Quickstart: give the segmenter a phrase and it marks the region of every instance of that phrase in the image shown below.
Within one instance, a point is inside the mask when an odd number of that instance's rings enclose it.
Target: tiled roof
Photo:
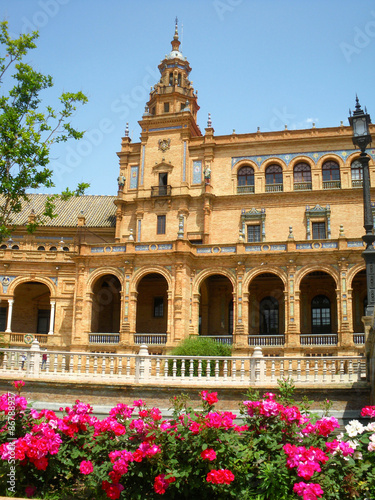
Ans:
[[[116,207],[114,203],[116,196],[84,195],[77,197],[74,196],[67,201],[55,200],[55,212],[58,216],[52,219],[46,217],[43,226],[56,227],[76,227],[79,215],[85,216],[86,227],[115,227],[115,215]],[[44,194],[29,194],[29,203],[24,203],[22,211],[16,214],[13,214],[11,223],[18,226],[26,224],[32,209],[34,209],[35,215],[39,215],[43,213],[46,200],[48,195]]]

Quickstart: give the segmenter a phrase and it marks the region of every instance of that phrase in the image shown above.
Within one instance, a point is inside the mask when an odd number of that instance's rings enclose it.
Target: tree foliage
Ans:
[[[73,128],[69,120],[76,110],[77,104],[87,103],[87,97],[81,92],[63,92],[59,98],[58,110],[42,102],[43,91],[53,86],[52,76],[42,74],[23,61],[29,50],[36,48],[35,41],[38,37],[38,31],[27,34],[21,34],[18,38],[12,39],[9,34],[7,21],[2,21],[0,25],[0,182],[0,240],[9,234],[12,223],[12,214],[21,212],[23,202],[28,202],[28,190],[44,187],[49,188],[54,187],[52,176],[53,172],[48,166],[50,159],[50,149],[53,143],[65,142],[69,139],[81,139],[84,133]],[[67,189],[59,195],[48,196],[44,213],[27,226],[31,233],[42,221],[44,217],[54,217],[54,201],[58,197],[65,199],[75,195],[80,196],[89,185],[81,182],[74,191]]]

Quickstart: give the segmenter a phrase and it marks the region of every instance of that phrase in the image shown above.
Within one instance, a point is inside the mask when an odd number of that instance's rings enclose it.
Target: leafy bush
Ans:
[[[210,338],[202,338],[198,336],[192,336],[181,342],[170,354],[174,356],[184,356],[188,357],[193,356],[220,356],[229,357],[232,353],[232,347],[226,344],[222,344]],[[207,376],[207,361],[203,360],[201,363],[201,376]],[[177,360],[175,367],[177,375],[180,376],[182,369],[182,360]],[[185,372],[185,376],[189,376],[190,372],[190,361],[186,360],[184,364]],[[198,376],[199,362],[200,361],[196,360],[193,362],[194,372],[194,376]],[[210,363],[210,374],[213,378],[215,374],[215,363]],[[173,360],[168,361],[169,372],[170,376],[173,372]],[[223,370],[224,362],[220,360],[219,365],[219,371]],[[230,370],[231,366],[229,362],[226,369]]]
[[[202,410],[196,411],[186,406],[186,396],[172,397],[173,417],[164,421],[159,408],[147,408],[142,400],[134,401],[132,406],[119,403],[103,421],[95,417],[90,406],[77,401],[73,407],[62,409],[62,419],[51,410],[28,410],[26,399],[19,395],[23,384],[15,383],[18,394],[5,393],[0,398],[0,494],[52,500],[85,499],[127,499],[138,500],[164,498],[177,500],[196,498],[202,499],[281,500],[367,500],[375,498],[375,422],[365,423],[352,421],[337,435],[339,424],[334,417],[325,416],[316,420],[291,402],[292,385],[282,382],[279,396],[268,392],[261,396],[250,391],[250,399],[242,403],[243,425],[236,424],[234,413],[214,411],[218,393],[201,392]],[[375,406],[362,409],[362,417],[375,418]]]

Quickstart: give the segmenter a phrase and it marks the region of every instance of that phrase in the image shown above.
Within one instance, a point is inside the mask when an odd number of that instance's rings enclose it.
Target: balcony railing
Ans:
[[[283,346],[285,343],[285,335],[248,335],[248,345],[251,346]]]
[[[283,184],[270,184],[265,186],[266,190],[266,192],[282,192],[283,190]]]
[[[333,181],[323,181],[323,189],[340,189],[341,187],[341,181],[339,180],[335,180]]]
[[[357,179],[359,180],[352,180],[352,187],[355,188],[359,188],[363,187],[363,180],[361,179]]]
[[[116,333],[105,333],[107,334],[99,333],[91,334],[93,333],[89,334],[89,343],[92,344],[118,344],[120,340],[120,334]]]
[[[140,333],[136,333],[138,334],[134,334],[134,343],[138,345],[142,344],[151,345],[165,345],[167,341],[167,334],[161,334],[163,333],[156,334]]]
[[[312,182],[295,182],[294,185],[294,189],[295,191],[299,191],[312,190]]]
[[[161,186],[152,186],[151,189],[151,196],[154,197],[171,196],[171,189],[172,189],[170,185],[163,185]]]
[[[359,345],[363,345],[365,342],[365,334],[363,333],[354,333],[353,336],[353,340],[354,344]]]
[[[15,344],[25,344],[25,340],[24,339],[25,335],[29,335],[28,334],[20,333],[11,333],[10,336],[10,343]],[[46,334],[30,334],[35,338],[37,339],[40,344],[46,344],[48,340],[48,335]]]
[[[209,338],[219,343],[227,345],[232,345],[233,343],[233,336],[231,335],[216,335],[218,336],[210,335],[199,335],[199,338]]]
[[[337,345],[338,341],[338,334],[300,334],[300,345],[309,346],[328,346],[332,345],[333,346]]]
[[[254,193],[254,185],[249,185],[245,186],[237,186],[237,194],[243,194]]]

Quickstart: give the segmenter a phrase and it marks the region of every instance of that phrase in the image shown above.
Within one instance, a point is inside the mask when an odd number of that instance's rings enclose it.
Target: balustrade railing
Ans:
[[[120,341],[120,334],[118,333],[89,333],[89,343],[94,344],[118,344]]]
[[[314,346],[325,345],[323,346],[332,345],[337,345],[338,341],[338,334],[300,334],[300,345],[305,345],[303,346],[309,345]]]
[[[256,347],[252,357],[199,357],[150,355],[145,345],[141,347],[140,355],[126,354],[50,351],[35,350],[36,349],[0,349],[0,377],[46,378],[47,375],[49,380],[67,380],[75,378],[91,380],[100,379],[116,379],[134,383],[192,385],[228,386],[233,385],[277,385],[277,379],[292,378],[295,384],[317,384],[321,383],[340,384],[353,383],[366,380],[366,360],[359,356],[346,357],[342,356],[328,357],[263,357],[261,349]],[[25,353],[24,368],[22,371],[22,357]]]
[[[254,193],[254,185],[249,185],[245,186],[237,186],[237,194],[243,194]]]
[[[136,333],[138,334],[134,334],[134,343],[138,345],[142,344],[151,345],[165,345],[167,341],[167,334],[156,334]]]
[[[232,345],[233,343],[233,336],[231,335],[199,335],[199,338],[209,338],[219,343],[228,345]]]
[[[353,336],[353,340],[354,344],[359,345],[363,345],[365,342],[365,334],[363,333],[354,333]]]
[[[264,190],[267,192],[278,192],[283,191],[283,184],[270,184],[265,186],[266,189]]]
[[[283,346],[285,343],[285,335],[248,335],[248,345],[251,346]]]
[[[361,179],[352,179],[352,188],[359,188],[363,187],[363,180]]]
[[[312,182],[295,182],[294,185],[294,189],[295,191],[308,190],[312,190]]]
[[[10,333],[10,338],[9,336],[10,343],[25,344],[25,335],[29,335],[28,334],[20,333]],[[46,334],[30,334],[34,336],[33,337],[37,339],[40,344],[47,344],[48,339],[48,335]]]
[[[335,180],[333,181],[323,181],[323,189],[340,189],[341,187],[341,181],[339,180]]]

